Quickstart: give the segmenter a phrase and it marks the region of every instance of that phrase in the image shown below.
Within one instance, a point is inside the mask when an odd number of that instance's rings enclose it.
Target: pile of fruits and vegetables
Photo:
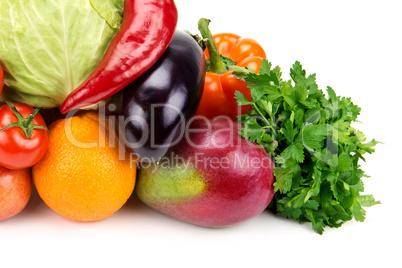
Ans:
[[[209,19],[199,19],[199,34],[176,29],[179,15],[173,0],[85,0],[52,2],[35,0],[23,3],[6,0],[0,2],[0,103],[0,220],[9,220],[23,210],[29,201],[33,186],[46,205],[65,218],[76,221],[97,221],[113,216],[133,194],[152,209],[189,223],[206,227],[224,227],[238,224],[268,211],[302,223],[309,222],[317,233],[322,234],[325,227],[338,227],[350,220],[365,221],[365,208],[380,203],[371,195],[364,194],[363,178],[367,177],[358,161],[365,161],[365,154],[372,154],[379,141],[367,140],[363,133],[352,126],[356,122],[361,110],[350,98],[338,96],[330,86],[324,91],[318,88],[315,74],[307,74],[300,62],[295,62],[290,70],[290,80],[282,79],[282,70],[267,59],[264,49],[257,41],[231,33],[212,34],[209,29]]]

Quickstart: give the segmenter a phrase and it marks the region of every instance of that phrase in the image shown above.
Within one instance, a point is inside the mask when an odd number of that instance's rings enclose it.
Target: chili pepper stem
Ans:
[[[216,44],[213,38],[213,36],[209,29],[209,23],[211,22],[209,19],[201,18],[198,23],[198,28],[202,36],[206,41],[206,43],[210,57],[210,62],[208,70],[210,72],[217,73],[219,74],[227,71],[227,67],[226,66],[222,60],[217,48]]]

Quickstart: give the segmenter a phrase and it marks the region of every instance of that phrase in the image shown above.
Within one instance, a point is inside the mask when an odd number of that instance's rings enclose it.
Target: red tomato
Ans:
[[[0,68],[0,96],[1,94],[3,89],[4,79],[4,75],[1,65]]]
[[[0,165],[9,169],[23,169],[34,165],[42,158],[46,151],[48,146],[48,132],[46,128],[46,124],[42,116],[38,113],[38,109],[35,110],[30,106],[20,103],[10,104],[9,105],[5,104],[0,107]],[[9,106],[15,107],[13,109]],[[15,126],[19,124],[22,126]]]

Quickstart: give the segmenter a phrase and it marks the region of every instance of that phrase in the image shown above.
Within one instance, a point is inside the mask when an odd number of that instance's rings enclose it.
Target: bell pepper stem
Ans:
[[[206,41],[206,43],[210,57],[210,62],[208,70],[210,72],[218,73],[219,74],[227,71],[226,65],[224,63],[221,58],[219,53],[215,42],[213,38],[213,36],[209,29],[209,23],[211,22],[209,19],[201,18],[198,23],[198,28],[202,36]]]

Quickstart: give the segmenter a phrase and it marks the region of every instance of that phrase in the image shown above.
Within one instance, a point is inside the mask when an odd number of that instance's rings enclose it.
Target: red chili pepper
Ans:
[[[160,57],[168,47],[173,37],[177,23],[178,14],[177,9],[173,0],[125,0],[123,19],[122,24],[118,32],[113,39],[101,61],[90,76],[77,88],[67,96],[60,109],[61,113],[65,114],[69,111],[75,109],[80,108],[94,104],[111,96],[119,91],[132,82],[148,70]]]

